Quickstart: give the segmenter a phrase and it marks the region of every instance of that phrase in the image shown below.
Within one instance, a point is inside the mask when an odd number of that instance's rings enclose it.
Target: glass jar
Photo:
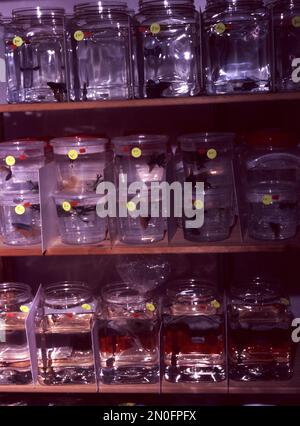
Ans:
[[[132,288],[128,283],[114,283],[103,287],[101,294],[101,302],[98,314],[98,324],[100,359],[101,360],[100,381],[105,384],[154,384],[160,382],[160,370],[159,331],[160,327],[159,316],[159,307],[157,301],[149,295],[140,292],[136,287]]]
[[[233,149],[235,134],[231,133],[200,133],[181,136],[179,140],[185,170],[186,182],[191,182],[194,187],[197,182],[203,182],[206,190],[217,187],[231,185],[233,182],[233,170],[232,165]]]
[[[103,0],[99,2],[79,4],[74,7],[74,16],[68,26],[67,38],[69,49],[69,61],[71,65],[71,85],[70,92],[72,100],[85,101],[104,99],[127,99],[132,97],[131,30],[131,18],[126,3],[121,1]]]
[[[248,222],[248,233],[251,238],[258,240],[282,240],[295,237],[297,232],[298,220],[297,212],[298,194],[295,185],[271,181],[272,182],[246,187],[246,195]]]
[[[208,0],[206,8],[203,15],[204,25],[205,63],[206,90],[208,94],[246,93],[251,92],[266,92],[270,90],[271,81],[270,70],[270,40],[269,17],[262,0]]]
[[[93,296],[87,284],[80,282],[67,282],[54,283],[46,286],[44,290],[43,315],[36,317],[36,324],[38,359],[38,382],[43,385],[91,384],[95,382],[95,373],[93,352],[92,348],[91,325],[91,321],[96,308],[96,300]]]
[[[59,188],[64,191],[76,193],[77,194],[82,192],[95,193],[97,189],[98,184],[104,180],[104,169],[112,158],[107,149],[108,140],[104,138],[86,137],[71,137],[57,138],[50,141],[54,152],[54,160],[58,167],[58,178]]]
[[[193,0],[139,0],[139,13],[135,17],[136,23],[137,63],[139,78],[135,83],[135,96],[152,98],[167,97],[194,96],[200,92],[200,47],[199,24],[199,15],[195,8]]]
[[[38,244],[41,242],[41,225],[40,202],[39,193],[30,191],[25,189],[21,189],[18,191],[10,191],[2,192],[0,198],[0,214],[2,222],[3,241],[5,244],[19,246],[26,246]],[[17,189],[18,185],[14,187]]]
[[[31,364],[26,332],[25,323],[27,317],[32,303],[33,298],[30,287],[26,284],[5,282],[0,284],[0,385],[26,385],[32,382]]]
[[[274,41],[275,63],[275,86],[278,91],[300,91],[300,27],[300,0],[278,0],[273,3],[273,25]]]
[[[293,372],[292,357],[292,330],[291,326],[292,318],[289,299],[284,296],[276,283],[266,281],[259,277],[249,282],[239,284],[232,288],[228,306],[228,329],[229,373],[231,379],[240,381],[263,380],[286,380],[291,378]]]
[[[196,218],[184,217],[183,224],[184,222],[184,236],[186,240],[197,242],[214,241],[219,241],[226,240],[230,235],[232,226],[234,225],[235,220],[234,197],[234,190],[233,185],[229,187],[225,187],[212,189],[208,189],[204,191],[204,200],[196,200],[196,196],[193,197],[193,210],[199,209],[199,210],[203,209],[204,218],[204,222],[202,226],[197,228],[189,228],[187,225],[187,221],[191,221]]]
[[[23,183],[32,183],[32,190],[37,189],[39,180],[39,169],[45,165],[45,155],[44,151],[45,147],[45,142],[41,141],[35,141],[16,140],[12,141],[6,142],[0,144],[0,161],[2,164],[0,168],[0,184],[3,189],[9,189],[16,184]]]
[[[106,197],[101,197],[95,194],[78,194],[63,192],[65,193],[58,193],[53,196],[56,206],[58,220],[58,224],[62,242],[65,244],[77,245],[94,244],[100,243],[105,239],[107,230],[107,218],[101,218],[97,213],[97,207],[100,203],[105,204],[106,202]]]
[[[191,279],[173,282],[168,286],[163,305],[163,347],[164,369],[163,373],[165,380],[175,383],[200,382],[218,382],[226,379],[225,330],[225,323],[222,300],[211,283]]]
[[[35,8],[17,9],[13,11],[12,21],[5,27],[6,59],[7,66],[8,96],[8,102],[12,103],[35,102],[61,102],[67,100],[66,73],[64,39],[64,27],[65,11],[61,8],[50,9],[50,8],[37,7]]]
[[[133,136],[117,137],[112,140],[115,158],[115,174],[118,179],[117,186],[120,184],[127,184],[139,181],[148,184],[152,182],[161,182],[166,181],[166,169],[169,157],[167,145],[168,137],[163,135],[131,135]]]

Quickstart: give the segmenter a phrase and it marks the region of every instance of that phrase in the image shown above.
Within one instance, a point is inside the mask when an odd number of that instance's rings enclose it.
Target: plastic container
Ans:
[[[193,220],[193,218],[184,217],[183,223],[184,225],[184,236],[186,240],[197,242],[214,241],[220,241],[228,239],[230,235],[232,226],[234,225],[235,219],[234,196],[234,188],[232,187],[227,187],[205,190],[204,195],[204,202],[197,200],[195,195],[194,198],[194,210],[198,208],[203,209],[204,219],[203,226],[198,228],[191,228],[187,227],[187,221]],[[198,201],[199,205],[195,204]]]
[[[97,185],[104,180],[104,169],[112,158],[107,150],[108,140],[104,138],[88,137],[65,137],[51,140],[50,143],[53,148],[54,154],[54,160],[58,166],[59,176],[58,174],[59,189],[77,194],[82,192],[95,193],[97,189]]]
[[[163,361],[164,367],[163,376],[166,381],[176,383],[220,382],[226,379],[225,324],[222,299],[212,284],[206,282],[189,279],[180,281],[170,282],[163,303]]]
[[[95,382],[95,373],[93,352],[92,348],[91,325],[91,321],[96,308],[96,301],[86,283],[67,281],[50,284],[44,288],[44,298],[42,308],[43,313],[38,314],[36,318],[37,351],[38,359],[38,382],[42,385],[80,385],[91,384]]]
[[[208,0],[203,16],[204,28],[205,62],[205,85],[207,94],[218,94],[264,92],[268,92],[271,86],[270,39],[270,30],[269,15],[261,0]]]
[[[29,8],[13,10],[12,19],[5,27],[6,59],[8,90],[8,103],[41,102],[61,102],[67,100],[66,71],[64,41],[64,27],[65,11],[61,8],[53,8],[38,7],[34,8]]]
[[[132,97],[131,26],[131,17],[125,1],[102,0],[92,3],[77,4],[74,8],[74,15],[68,25],[67,38],[70,52],[69,59],[71,66],[71,85],[70,92],[72,100],[80,100],[87,101],[103,99],[126,99]]]
[[[157,300],[148,294],[141,293],[136,287],[132,288],[128,283],[113,283],[102,288],[101,301],[98,312],[98,325],[100,360],[101,365],[99,378],[101,383],[113,385],[120,385],[125,384],[130,385],[143,384],[147,385],[160,383],[160,361],[159,338],[160,325],[159,316],[159,306]]]
[[[27,339],[25,324],[26,319],[30,310],[33,298],[30,287],[26,284],[5,282],[0,284],[0,376],[0,385],[26,385],[32,383],[32,378],[30,357]]]
[[[200,47],[199,24],[199,15],[195,8],[193,0],[139,0],[139,13],[135,16],[136,24],[137,64],[139,79],[135,81],[135,95],[139,97],[157,98],[162,97],[170,97],[193,96],[198,94],[200,90]]]
[[[196,134],[184,135],[179,138],[180,147],[182,152],[185,174],[185,182],[192,182],[194,187],[197,182],[204,182],[205,189],[209,189],[233,184],[233,170],[232,166],[233,148],[235,134],[231,133],[200,133]]]
[[[105,239],[107,230],[107,218],[101,218],[97,213],[97,206],[101,204],[103,206],[106,202],[106,198],[95,194],[86,194],[76,195],[72,193],[63,192],[54,194],[53,197],[56,207],[58,220],[58,224],[62,242],[66,244],[77,245],[96,244],[101,242]]]
[[[2,223],[3,241],[5,244],[19,246],[26,246],[38,244],[41,242],[41,231],[40,198],[38,193],[30,191],[27,189],[21,189],[18,191],[10,191],[2,192],[0,199],[0,211]]]
[[[247,204],[248,233],[251,238],[258,240],[281,240],[296,237],[298,223],[297,210],[298,196],[295,185],[276,182],[271,182],[252,186],[245,189],[246,193],[245,195]]]
[[[3,189],[9,189],[16,184],[27,183],[32,184],[32,190],[37,189],[39,180],[39,169],[45,165],[45,156],[44,152],[45,146],[45,142],[41,141],[23,140],[16,140],[14,141],[5,142],[0,144],[0,160],[1,164],[0,171],[0,184]]]
[[[117,185],[123,184],[124,185],[139,181],[149,184],[152,182],[159,182],[166,181],[166,169],[169,158],[167,145],[168,137],[163,135],[133,135],[131,136],[120,137],[112,139],[115,157],[115,175],[118,180]]]

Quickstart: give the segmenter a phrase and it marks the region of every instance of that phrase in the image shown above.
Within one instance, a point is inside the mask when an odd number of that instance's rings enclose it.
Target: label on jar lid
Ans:
[[[20,306],[20,311],[24,313],[28,313],[30,309],[28,306],[24,305]]]
[[[80,41],[84,40],[84,32],[80,30],[77,30],[74,34],[74,38],[76,41]]]
[[[204,204],[202,200],[195,200],[193,204],[196,210],[202,210],[204,208]]]
[[[268,194],[267,194],[263,196],[262,199],[262,203],[267,206],[271,205],[273,200],[272,201],[272,196]]]
[[[69,159],[70,159],[74,161],[77,159],[79,154],[78,153],[76,150],[73,149],[69,151],[68,154]]]
[[[71,204],[67,201],[65,201],[62,203],[62,207],[64,211],[69,212],[70,212],[72,208]]]
[[[226,29],[226,27],[224,23],[220,22],[216,24],[213,27],[215,33],[220,34],[224,33]]]
[[[26,210],[24,206],[20,204],[21,205],[17,205],[15,208],[15,213],[18,215],[22,215],[24,214]]]
[[[211,302],[211,306],[216,309],[218,309],[222,306],[221,305],[217,300],[214,300]]]
[[[11,156],[7,156],[5,159],[5,162],[7,166],[14,166],[16,162],[16,161],[15,157]]]
[[[147,303],[146,305],[146,309],[150,312],[154,312],[156,309],[154,304],[152,303]]]
[[[152,25],[151,23],[150,30],[152,34],[157,34],[161,31],[161,27],[159,23],[153,23]]]
[[[131,201],[127,203],[127,208],[129,212],[134,212],[136,210],[136,206],[134,202]]]
[[[300,27],[300,16],[294,16],[292,19],[292,25],[296,28]]]
[[[142,154],[142,152],[140,148],[136,147],[132,149],[131,152],[132,156],[135,158],[140,158]]]
[[[280,301],[281,303],[287,306],[289,306],[290,303],[288,299],[286,298],[281,298]]]
[[[23,37],[17,36],[13,38],[13,45],[19,47],[20,47],[24,44],[24,40],[21,38]]]
[[[213,149],[209,149],[207,152],[207,157],[212,160],[216,158],[217,156],[217,152],[216,150],[212,148]]]
[[[83,310],[87,311],[91,311],[92,309],[91,305],[89,304],[83,304],[82,307]]]

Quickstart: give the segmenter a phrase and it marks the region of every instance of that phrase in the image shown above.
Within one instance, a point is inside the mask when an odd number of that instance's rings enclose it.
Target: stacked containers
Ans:
[[[33,298],[30,286],[20,283],[1,283],[0,286],[0,374],[0,385],[23,385],[30,384],[32,380],[30,357],[27,339],[25,324],[26,319],[30,310]]]
[[[242,166],[244,174],[243,183],[243,196],[246,207],[245,211],[248,222],[248,234],[251,238],[259,240],[280,240],[294,237],[297,233],[298,219],[298,193],[300,160],[297,156],[295,147],[296,143],[294,136],[284,132],[273,130],[256,132],[247,136],[248,144],[242,154]]]
[[[131,17],[126,2],[105,0],[100,2],[79,4],[74,9],[74,16],[68,25],[67,38],[71,76],[70,81],[70,95],[72,100],[80,100],[119,99],[132,97],[131,89],[132,85],[131,44]]]
[[[140,0],[139,14],[135,16],[136,22],[137,62],[139,83],[135,88],[135,96],[151,98],[166,97],[192,96],[198,94],[200,90],[200,58],[199,15],[194,6],[194,0],[177,0],[173,1],[153,0]]]
[[[192,184],[193,198],[193,210],[202,210],[204,213],[204,221],[203,226],[192,228],[187,227],[187,217],[184,215],[184,235],[186,239],[197,242],[206,241],[215,241],[227,239],[235,220],[234,201],[234,187],[232,163],[234,134],[230,133],[201,133],[181,136],[179,139],[183,160],[185,172],[185,182]],[[196,185],[203,182],[203,192],[204,202],[200,199],[196,199]],[[186,214],[187,206],[184,206]]]
[[[5,30],[6,55],[8,90],[8,102],[12,103],[33,102],[58,102],[65,101],[67,97],[65,51],[64,44],[64,24],[65,14],[64,9],[58,8],[51,9],[36,7],[38,8],[18,9],[13,11],[12,21],[7,24]]]
[[[261,0],[208,0],[206,8],[203,15],[204,27],[205,63],[206,93],[211,94],[243,93],[252,92],[265,92],[270,90],[271,83],[270,68],[270,34],[268,13]]]
[[[168,159],[167,143],[168,137],[161,135],[132,135],[134,136],[121,137],[113,139],[113,143],[115,156],[115,180],[117,181],[118,203],[117,213],[118,217],[118,231],[120,241],[129,244],[140,244],[157,242],[163,239],[166,231],[166,225],[163,215],[163,208],[161,195],[161,191],[156,191],[151,188],[151,183],[158,185],[166,180],[166,171]],[[136,186],[131,195],[128,189],[131,184],[142,185],[142,189],[138,195],[134,196],[137,192]]]
[[[15,245],[32,245],[40,243],[41,239],[40,203],[39,190],[39,170],[45,163],[44,149],[45,143],[41,141],[22,140],[18,141],[7,142],[0,145],[0,160],[2,161],[1,176],[0,213],[1,217],[3,238],[6,244]]]
[[[97,188],[100,183],[104,181],[104,171],[106,166],[112,158],[107,148],[108,140],[103,138],[91,137],[75,137],[77,136],[55,139],[51,141],[54,153],[54,159],[57,165],[58,171],[58,191],[53,196],[56,208],[60,233],[63,242],[67,244],[94,244],[99,243],[105,239],[107,228],[107,222],[105,218],[101,218],[98,214],[97,208],[100,204],[104,205],[107,199],[103,196],[101,197],[96,195]]]

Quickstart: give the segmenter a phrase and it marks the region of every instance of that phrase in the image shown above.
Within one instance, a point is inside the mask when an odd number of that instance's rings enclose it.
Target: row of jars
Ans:
[[[171,169],[172,179],[182,184],[189,183],[192,188],[193,203],[191,216],[187,217],[183,204],[179,206],[181,216],[178,220],[178,225],[183,228],[185,239],[196,242],[221,241],[229,238],[238,216],[246,218],[248,237],[258,240],[280,240],[295,237],[300,223],[300,151],[295,137],[282,131],[269,130],[248,134],[246,143],[234,147],[235,135],[231,133],[201,133],[181,136],[178,140],[178,148],[174,155],[168,143],[168,137],[163,135],[136,135],[112,139],[113,153],[107,139],[90,137],[70,137],[54,139],[50,143],[53,149],[53,156],[57,169],[57,189],[52,195],[56,208],[62,242],[68,244],[97,244],[105,239],[111,221],[115,220],[119,241],[130,244],[143,244],[157,242],[164,239],[167,229],[167,222],[173,220],[164,216],[162,191],[156,199],[147,199],[152,192],[151,183],[164,183],[167,178],[167,169]],[[0,208],[4,240],[6,244],[23,245],[38,244],[41,239],[41,228],[39,186],[39,170],[46,162],[44,141],[27,141],[4,142],[0,146],[1,174]],[[116,200],[115,217],[101,217],[97,207],[106,205],[112,195],[97,195],[97,189],[105,180],[115,184]],[[146,215],[134,215],[136,205],[127,193],[128,186],[136,182],[145,184],[147,195],[139,195],[139,201],[147,201],[149,209]],[[204,217],[204,223],[195,228],[190,228],[187,222],[201,210]],[[199,182],[203,184],[202,199],[196,200],[196,186]],[[238,163],[239,168],[234,179],[233,160]],[[123,206],[128,214],[123,217],[120,212]],[[158,211],[158,215],[151,215],[153,206]],[[241,194],[237,207],[236,191]]]
[[[124,2],[103,0],[98,2],[75,5],[73,17],[66,16],[63,8],[16,9],[12,13],[12,17],[5,26],[5,36],[8,91],[8,101],[12,103],[27,102],[47,102],[71,100],[80,101],[140,97],[145,98],[192,96],[204,92],[211,94],[267,92],[273,88],[279,91],[294,91],[300,89],[300,0],[275,0],[269,8],[264,7],[262,0],[209,0],[201,17],[192,0],[140,0],[138,14],[134,15]]]
[[[29,343],[34,349],[30,354],[37,359],[37,382],[42,385],[90,384],[95,382],[95,372],[100,383],[112,385],[159,384],[161,371],[165,381],[175,383],[219,382],[225,380],[228,373],[230,378],[241,381],[278,380],[289,380],[293,374],[292,312],[289,299],[282,294],[277,284],[264,281],[259,277],[251,281],[232,288],[226,308],[222,297],[217,291],[213,283],[191,279],[170,283],[163,296],[141,292],[138,286],[125,283],[112,283],[103,287],[100,299],[96,298],[86,284],[78,282],[61,282],[45,286],[34,321],[26,326],[35,329],[35,338],[31,337]],[[32,382],[31,362],[25,324],[32,307],[33,297],[29,285],[17,283],[1,283],[0,288],[0,384],[28,384]],[[228,344],[228,352],[226,352],[226,332]],[[228,323],[226,331],[226,311]]]

